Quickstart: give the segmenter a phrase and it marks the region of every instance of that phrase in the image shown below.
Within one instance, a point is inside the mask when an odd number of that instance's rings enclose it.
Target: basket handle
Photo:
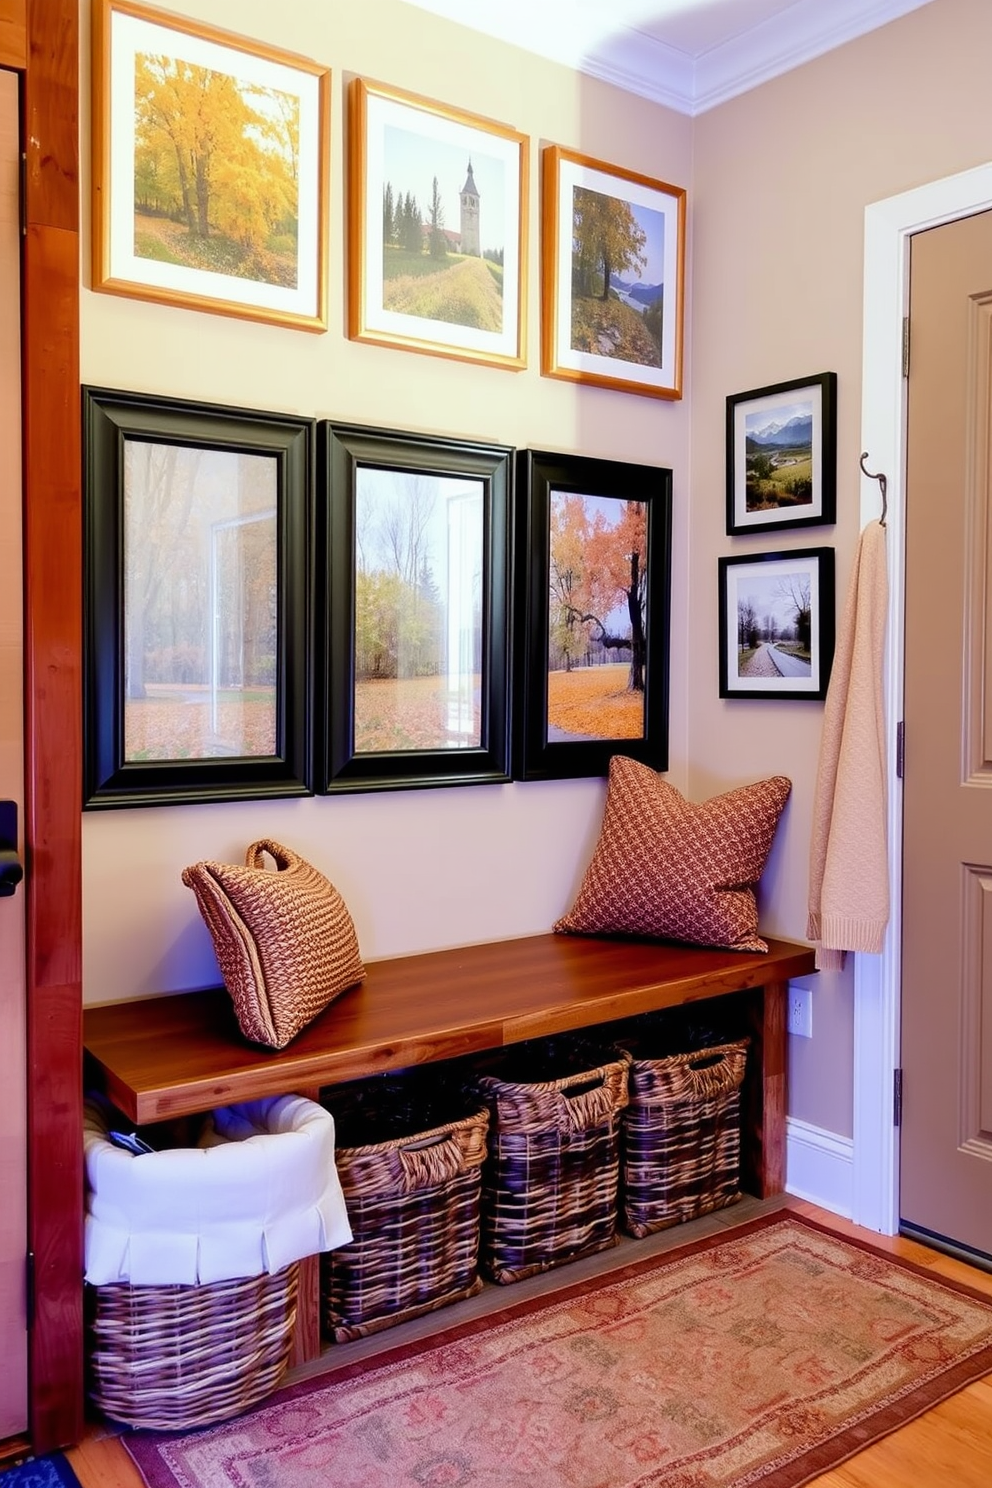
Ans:
[[[742,1080],[745,1064],[745,1054],[741,1048],[726,1048],[718,1050],[702,1051],[686,1059],[682,1067],[688,1085],[697,1099],[708,1099],[735,1088]]]
[[[599,1123],[616,1111],[616,1095],[608,1088],[604,1072],[600,1071],[596,1076],[580,1078],[572,1088],[563,1088],[559,1091],[560,1109],[564,1117],[563,1124],[576,1132]]]
[[[460,1173],[465,1165],[462,1149],[452,1137],[440,1133],[430,1137],[405,1143],[395,1148],[402,1175],[405,1191],[411,1192],[424,1188],[437,1186],[450,1181]]]
[[[716,1068],[727,1062],[728,1056],[725,1051],[715,1053],[707,1051],[694,1056],[687,1060],[686,1067],[694,1071]]]

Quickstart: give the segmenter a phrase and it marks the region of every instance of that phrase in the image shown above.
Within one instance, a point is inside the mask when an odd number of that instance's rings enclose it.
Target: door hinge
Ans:
[[[26,1256],[25,1269],[26,1324],[28,1331],[33,1327],[35,1319],[35,1298],[36,1294],[35,1271],[35,1254],[29,1251]]]
[[[893,1071],[893,1125],[897,1128],[901,1127],[903,1100],[903,1071],[900,1067]]]
[[[902,376],[908,379],[910,364],[910,320],[907,315],[902,322]]]
[[[896,726],[896,760],[895,765],[896,777],[900,779],[904,778],[905,762],[905,722],[901,719]]]

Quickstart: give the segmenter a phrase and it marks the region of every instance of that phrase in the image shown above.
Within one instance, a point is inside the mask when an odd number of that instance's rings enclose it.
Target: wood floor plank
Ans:
[[[992,1438],[976,1424],[958,1425],[943,1415],[940,1407],[860,1453],[832,1474],[813,1480],[812,1488],[882,1488],[987,1488],[992,1479]]]
[[[144,1481],[116,1435],[88,1435],[77,1446],[68,1450],[66,1456],[83,1488],[145,1488]]]
[[[992,1274],[976,1267],[968,1265],[951,1257],[936,1252],[927,1264],[930,1270],[950,1280],[962,1283],[986,1294],[992,1295]]]

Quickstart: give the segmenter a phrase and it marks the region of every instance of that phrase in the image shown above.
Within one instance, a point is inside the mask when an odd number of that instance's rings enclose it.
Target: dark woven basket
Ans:
[[[278,1387],[288,1365],[296,1317],[299,1266],[296,1262],[275,1274],[196,1285],[136,1285],[120,1283],[86,1287],[88,1390],[93,1403],[112,1420],[135,1427],[166,1431],[188,1430],[239,1415]]]
[[[489,1151],[483,1175],[481,1267],[493,1280],[504,1285],[616,1244],[619,1155],[619,1112],[626,1103],[628,1055],[590,1050],[587,1046],[549,1041],[546,1045],[525,1047],[512,1058],[500,1074],[481,1075],[476,1083],[491,1112]]]
[[[353,1232],[352,1242],[324,1255],[321,1260],[321,1308],[324,1333],[337,1342],[345,1342],[385,1329],[474,1294],[483,1286],[478,1271],[480,1188],[489,1116],[483,1104],[428,1090],[422,1081],[371,1080],[347,1089],[325,1091],[324,1102],[336,1117],[336,1160]]]
[[[747,1040],[655,1058],[642,1058],[633,1050],[629,1076],[630,1101],[622,1116],[621,1210],[623,1226],[635,1238],[692,1219],[733,1203],[740,1199],[740,1089],[745,1074]]]

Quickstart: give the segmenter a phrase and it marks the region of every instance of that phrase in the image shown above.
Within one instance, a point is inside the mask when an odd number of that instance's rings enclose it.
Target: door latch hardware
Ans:
[[[23,868],[18,855],[17,846],[17,804],[12,800],[0,800],[0,897],[8,897],[14,894],[16,886],[23,877]]]

